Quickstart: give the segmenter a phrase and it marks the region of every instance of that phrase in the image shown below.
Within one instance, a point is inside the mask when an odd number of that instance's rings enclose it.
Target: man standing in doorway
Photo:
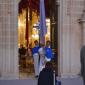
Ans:
[[[35,45],[33,49],[32,50],[33,57],[34,61],[34,65],[35,77],[37,78],[39,74],[39,56],[38,52],[39,48],[39,44],[37,40],[35,40],[34,43]]]
[[[81,49],[80,56],[81,68],[81,75],[83,79],[84,83],[84,85],[85,85],[85,47],[84,45]]]

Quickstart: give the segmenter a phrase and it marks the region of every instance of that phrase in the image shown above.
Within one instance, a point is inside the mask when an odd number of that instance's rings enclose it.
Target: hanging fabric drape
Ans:
[[[28,15],[28,6],[26,9],[26,37],[25,35],[26,39],[26,45],[28,48],[29,40],[29,28]]]

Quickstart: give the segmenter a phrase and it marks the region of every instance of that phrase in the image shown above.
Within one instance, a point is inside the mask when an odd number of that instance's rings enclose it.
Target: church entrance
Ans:
[[[40,12],[39,8],[40,4],[40,0],[21,0],[19,4],[19,8],[18,23],[18,44],[19,52],[17,53],[21,54],[19,53],[23,54],[18,56],[19,58],[19,74],[20,78],[26,78],[30,77],[34,78],[34,63],[32,54],[31,49],[29,53],[27,52],[29,51],[28,48],[32,49],[34,46],[34,41],[37,40],[39,41],[37,42],[40,42],[40,38],[39,33],[40,35],[39,28]],[[53,66],[56,72],[56,76],[58,73],[58,47],[59,49],[58,44],[58,6],[56,0],[52,1],[53,0],[47,0],[43,1],[45,2],[45,8],[46,22],[47,32],[45,36],[45,44],[47,40],[50,40],[51,42],[51,46],[53,53],[53,61],[52,59]],[[24,47],[23,48],[21,51],[20,47]]]

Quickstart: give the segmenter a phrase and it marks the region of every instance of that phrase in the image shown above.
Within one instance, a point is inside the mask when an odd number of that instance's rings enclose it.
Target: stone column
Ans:
[[[83,31],[82,30],[83,34],[82,33],[83,40],[82,38],[83,42],[83,45],[85,45],[85,0],[84,1],[84,8],[81,18],[80,17],[79,21],[82,27]]]
[[[59,46],[60,44],[59,53],[59,68],[60,76],[63,77],[77,77],[80,71],[80,52],[81,38],[82,38],[81,35],[81,30],[78,23],[77,22],[79,16],[75,16],[75,14],[79,14],[77,12],[81,13],[82,7],[77,7],[79,4],[73,5],[74,1],[72,0],[60,0],[60,4],[59,9],[60,7],[59,21],[59,25],[58,23],[59,27]],[[75,6],[75,10],[73,9]],[[80,11],[76,11],[77,9]],[[79,9],[77,8],[81,8]],[[75,23],[77,24],[74,24]]]
[[[59,13],[59,20],[58,18],[59,22],[58,20],[59,24],[59,30],[58,28],[59,32],[59,57],[58,61],[59,59],[58,63],[59,65],[58,69],[59,71],[58,72],[61,77],[64,76],[70,75],[69,74],[71,65],[70,67],[70,31],[69,22],[70,24],[69,20],[70,22],[69,17],[66,17],[64,16],[65,8],[63,7],[65,3],[65,1],[60,0]],[[65,22],[66,22],[67,25],[68,23],[68,26],[65,25]],[[68,21],[64,21],[66,19],[68,19]]]
[[[15,79],[19,78],[18,67],[18,4],[17,0],[0,0],[0,79]]]
[[[84,10],[81,18],[80,21],[79,21],[82,27],[83,32],[82,30],[83,33],[82,34],[83,40],[82,38],[83,43],[81,44],[85,45],[85,10]]]

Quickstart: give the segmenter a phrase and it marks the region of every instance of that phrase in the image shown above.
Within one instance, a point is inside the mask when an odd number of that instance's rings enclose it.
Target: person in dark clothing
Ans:
[[[21,43],[19,50],[19,55],[22,56],[20,55],[25,55],[26,53],[26,51],[25,46],[24,48],[22,44]]]
[[[54,77],[53,76],[52,63],[51,62],[47,62],[45,66],[45,68],[42,68],[44,69],[40,72],[38,80],[38,85],[53,85],[53,81]]]
[[[85,85],[85,47],[84,45],[81,49],[80,53],[80,57],[81,67],[81,75],[83,79],[84,85]]]
[[[18,49],[19,57],[19,61],[20,67],[21,65],[24,69],[26,67],[25,60],[26,60],[26,56],[24,55],[26,55],[26,51],[25,46],[24,48],[22,44],[21,43],[19,50]]]

